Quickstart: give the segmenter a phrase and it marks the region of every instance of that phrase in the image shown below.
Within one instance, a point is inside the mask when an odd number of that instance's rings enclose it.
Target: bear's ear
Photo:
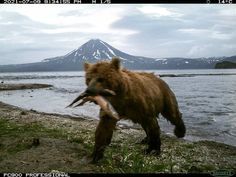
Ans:
[[[111,65],[111,66],[117,70],[121,69],[120,68],[120,59],[116,57],[114,58],[112,58]]]
[[[86,71],[90,68],[92,64],[85,62],[84,65],[84,70]]]

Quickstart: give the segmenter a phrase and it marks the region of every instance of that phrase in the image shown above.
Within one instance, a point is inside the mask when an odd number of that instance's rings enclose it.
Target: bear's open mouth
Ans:
[[[118,121],[120,119],[118,114],[108,100],[107,100],[102,96],[112,96],[116,95],[114,91],[108,89],[96,90],[98,89],[87,92],[89,91],[87,90],[79,95],[71,104],[66,107],[70,107],[73,106],[73,105],[81,100],[82,100],[81,102],[74,106],[75,107],[84,105],[87,102],[93,102],[99,105],[104,112],[110,117]]]

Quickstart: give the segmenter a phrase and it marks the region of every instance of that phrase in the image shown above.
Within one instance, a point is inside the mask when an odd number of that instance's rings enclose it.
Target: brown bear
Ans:
[[[151,73],[137,72],[130,71],[120,67],[120,58],[113,58],[111,62],[103,61],[94,64],[86,63],[84,64],[86,84],[88,86],[86,91],[97,89],[108,89],[114,91],[116,95],[107,97],[106,98],[111,104],[122,119],[131,119],[135,123],[139,123],[146,133],[146,137],[142,142],[147,142],[148,146],[144,153],[151,153],[160,154],[160,148],[161,144],[160,135],[160,130],[157,119],[160,113],[175,126],[174,132],[177,137],[184,137],[186,131],[181,112],[179,110],[177,101],[174,94],[166,83],[160,78]],[[95,143],[94,150],[92,154],[92,162],[96,162],[103,157],[105,147],[109,145],[111,141],[113,132],[116,126],[117,120],[111,118],[101,109],[99,114],[100,120],[95,133]]]

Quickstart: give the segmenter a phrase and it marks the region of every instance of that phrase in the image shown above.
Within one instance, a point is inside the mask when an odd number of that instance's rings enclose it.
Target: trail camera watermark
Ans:
[[[208,4],[212,3],[225,4],[232,4],[233,2],[233,0],[206,0],[207,5]]]
[[[230,177],[234,175],[235,174],[233,170],[223,169],[222,170],[218,170],[210,172],[211,175],[215,177]]]

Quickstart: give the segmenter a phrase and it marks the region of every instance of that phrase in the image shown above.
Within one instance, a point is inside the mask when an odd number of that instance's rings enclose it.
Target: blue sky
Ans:
[[[11,64],[35,62],[40,61],[46,58],[64,55],[72,50],[77,48],[92,38],[98,38],[108,43],[118,49],[130,54],[135,55],[158,58],[169,57],[190,57],[194,58],[198,57],[227,56],[236,55],[236,5],[190,4],[152,4],[148,4],[104,5],[86,5],[82,4],[74,5],[48,5],[44,4],[38,5],[18,5],[2,4],[0,8],[0,64]]]

